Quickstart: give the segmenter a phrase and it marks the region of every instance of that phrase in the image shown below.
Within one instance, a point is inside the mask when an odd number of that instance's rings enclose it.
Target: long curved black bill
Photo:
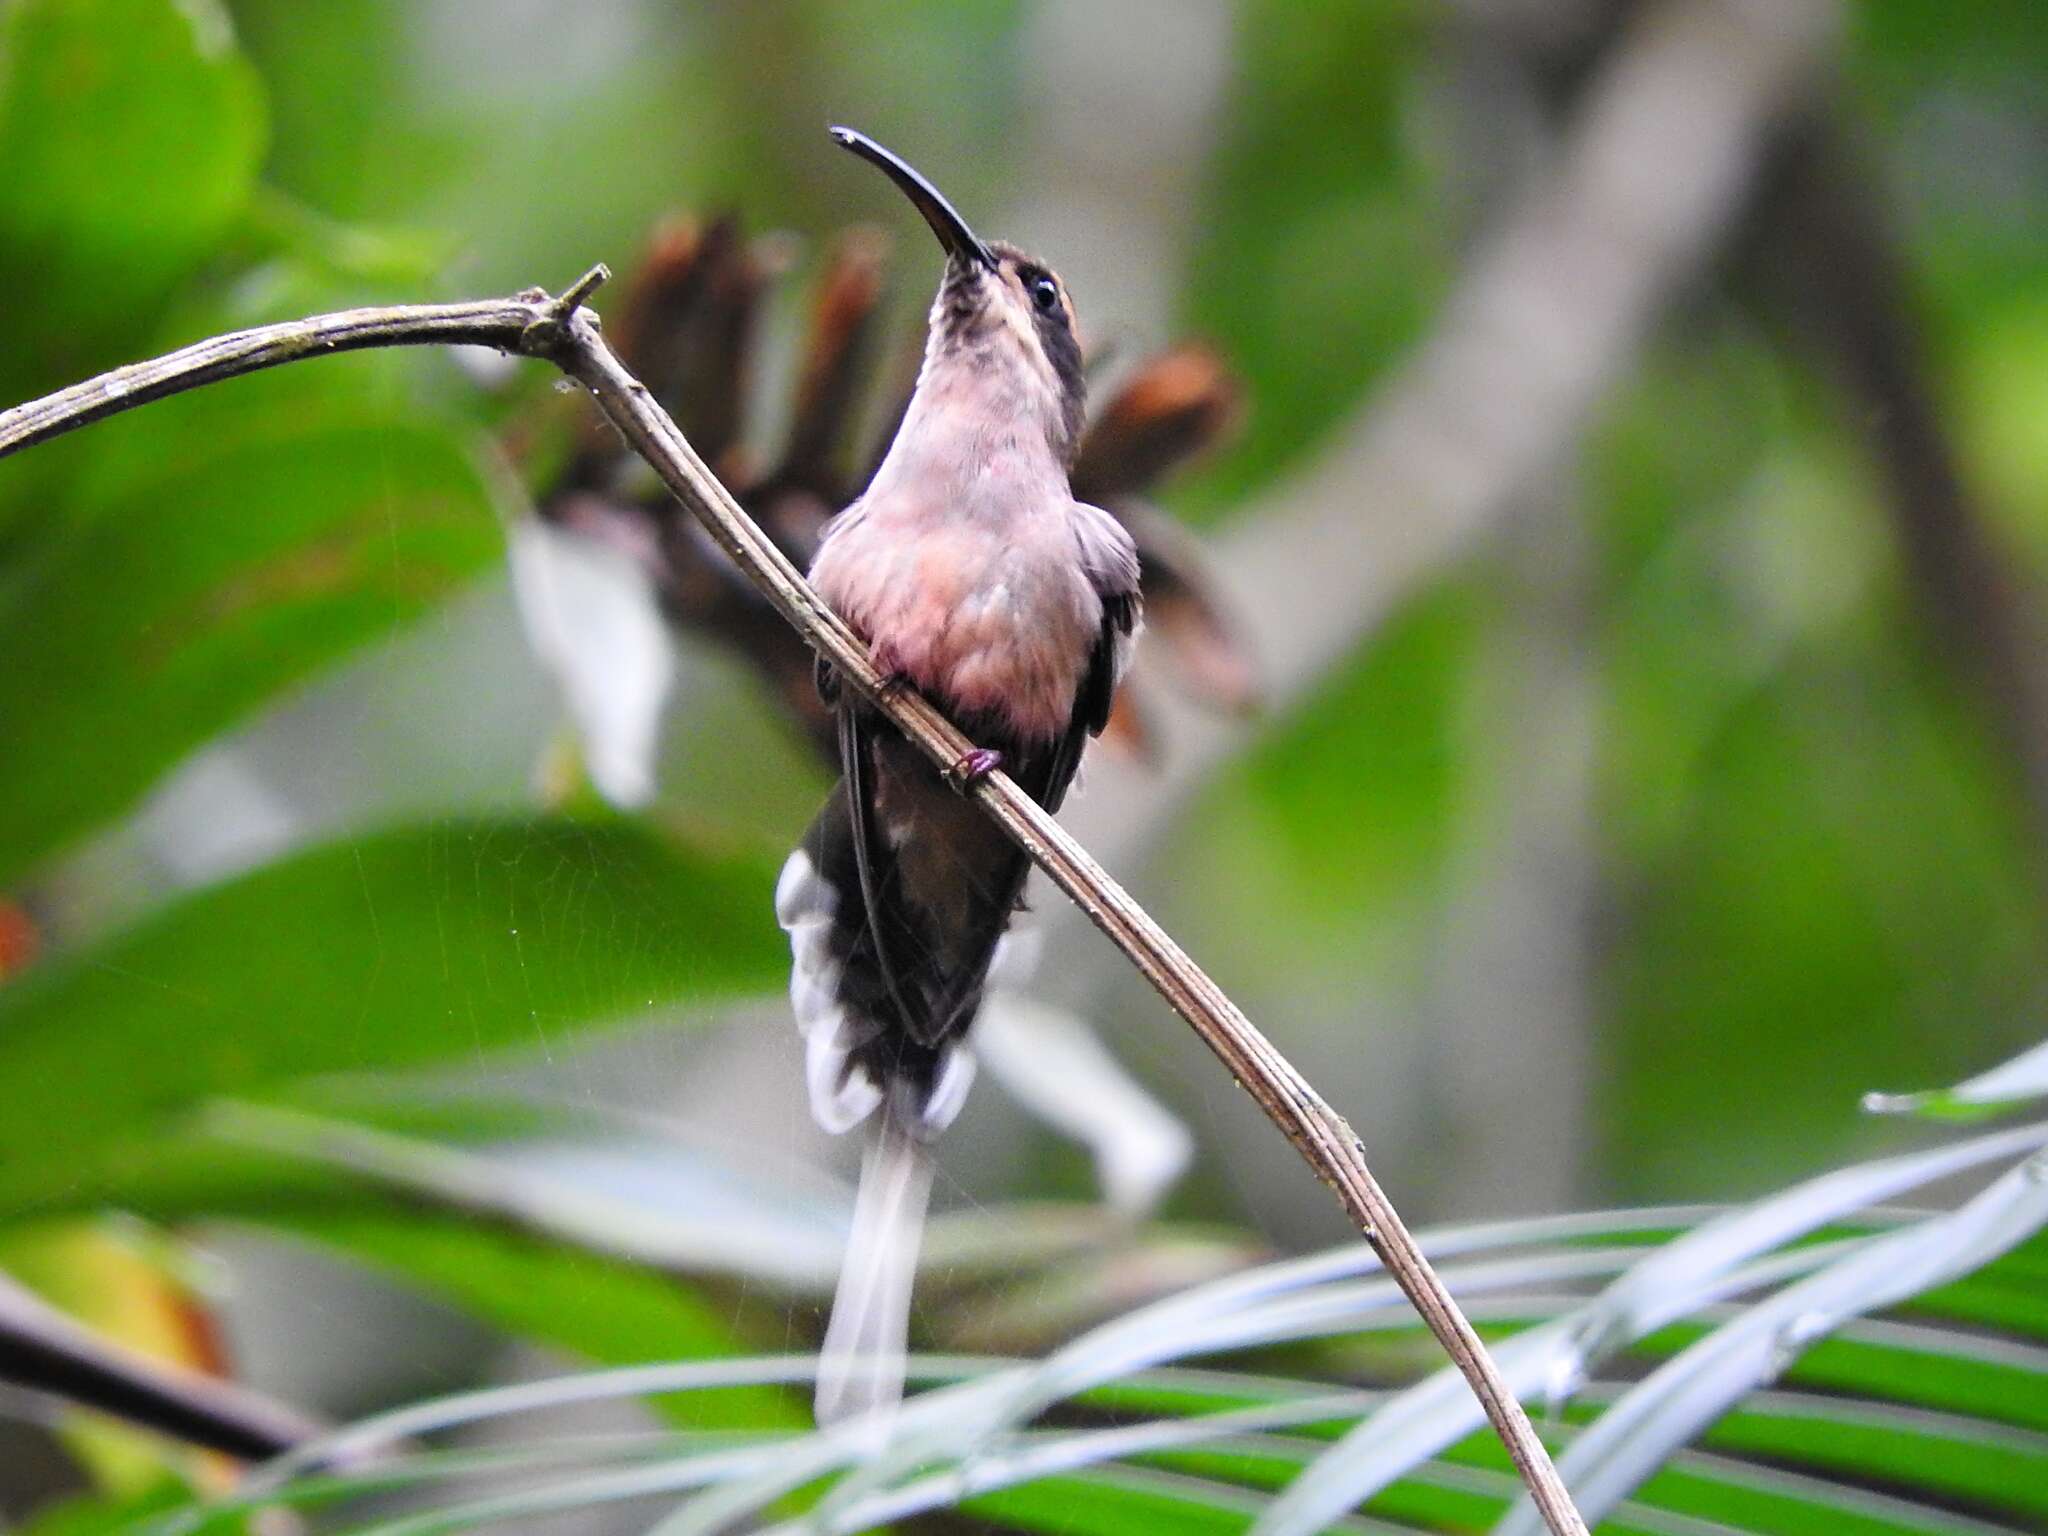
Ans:
[[[847,127],[833,126],[828,130],[836,142],[880,168],[917,208],[951,257],[966,262],[978,262],[993,271],[998,265],[996,258],[937,189],[905,161],[863,133]]]

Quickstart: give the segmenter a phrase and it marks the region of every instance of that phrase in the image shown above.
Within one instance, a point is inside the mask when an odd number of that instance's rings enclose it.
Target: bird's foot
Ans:
[[[946,777],[956,791],[964,795],[983,779],[1003,766],[1004,756],[998,749],[974,748],[963,754],[946,771]]]

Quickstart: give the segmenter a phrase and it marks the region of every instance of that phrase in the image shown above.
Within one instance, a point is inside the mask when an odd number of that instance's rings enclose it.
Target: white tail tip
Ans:
[[[881,1431],[901,1398],[906,1364],[909,1305],[932,1178],[932,1163],[925,1145],[901,1123],[893,1108],[879,1116],[864,1159],[851,1233],[821,1353],[815,1401],[816,1419],[822,1427],[868,1419]]]

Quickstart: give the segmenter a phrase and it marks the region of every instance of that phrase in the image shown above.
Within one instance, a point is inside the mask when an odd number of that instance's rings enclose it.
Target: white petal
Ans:
[[[986,991],[1020,991],[1027,987],[1037,968],[1043,949],[1043,930],[1030,926],[1013,926],[999,938],[992,955],[986,982]]]
[[[675,662],[671,640],[646,573],[626,553],[529,516],[515,524],[508,538],[513,587],[531,647],[559,686],[581,741],[591,781],[608,801],[625,809],[643,805],[652,797],[661,713],[674,678]]]
[[[1073,1015],[1007,992],[991,995],[978,1018],[973,1035],[975,1052],[986,1069],[1023,1107],[1092,1151],[1106,1200],[1120,1211],[1139,1215],[1153,1208],[1185,1169],[1192,1155],[1192,1138],[1184,1125],[1123,1070],[1090,1025]]]

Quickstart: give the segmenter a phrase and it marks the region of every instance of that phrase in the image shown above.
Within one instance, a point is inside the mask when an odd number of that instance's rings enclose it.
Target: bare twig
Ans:
[[[0,1380],[92,1407],[180,1439],[246,1459],[267,1459],[324,1432],[318,1421],[233,1384],[190,1371],[174,1369],[112,1344],[9,1279],[0,1275]]]
[[[824,603],[701,460],[675,423],[613,353],[581,301],[605,276],[599,267],[556,300],[535,289],[510,299],[462,305],[360,310],[237,333],[111,373],[0,415],[0,457],[135,404],[231,376],[327,352],[379,346],[466,341],[548,360],[588,388],[603,413],[781,614],[835,670],[938,766],[954,764],[973,744],[915,692],[885,689],[861,641]],[[1009,837],[1072,899],[1208,1045],[1338,1199],[1471,1385],[1552,1532],[1582,1536],[1585,1528],[1522,1408],[1372,1174],[1357,1135],[1221,990],[1102,868],[1005,774],[983,779],[972,794]]]
[[[58,392],[0,413],[0,458],[133,407],[214,382],[309,357],[397,345],[468,344],[533,353],[521,340],[527,327],[559,322],[556,302],[537,289],[509,299],[447,305],[364,308],[225,334],[149,361],[118,368]],[[572,293],[604,280],[608,274],[601,266],[580,281]]]

